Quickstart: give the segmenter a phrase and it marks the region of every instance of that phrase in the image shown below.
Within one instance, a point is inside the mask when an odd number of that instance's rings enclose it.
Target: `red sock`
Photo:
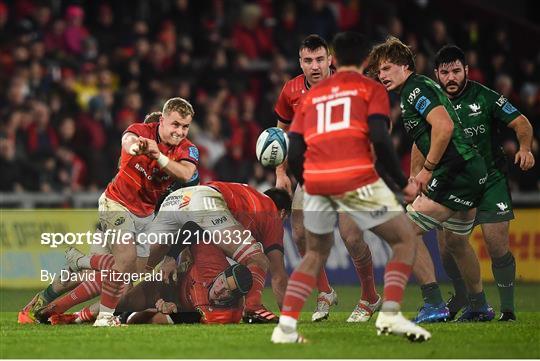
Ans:
[[[78,317],[81,322],[90,322],[95,320],[95,315],[93,314],[92,313],[89,307],[85,307],[78,313]]]
[[[294,271],[289,280],[285,295],[281,315],[288,316],[298,320],[301,311],[306,300],[310,295],[316,283],[316,278],[308,274],[297,271]]]
[[[395,261],[390,261],[386,267],[384,278],[384,301],[392,301],[401,304],[403,297],[404,290],[409,278],[412,271],[412,266],[401,262]]]
[[[322,266],[318,276],[316,285],[317,285],[318,292],[322,292],[329,293],[333,290],[332,289],[329,283],[326,272],[324,266]],[[299,252],[302,257],[304,257],[305,253],[306,252]]]
[[[253,280],[252,288],[246,296],[246,309],[254,311],[262,306],[262,291],[264,288],[265,283],[266,273],[262,268],[254,264],[251,264],[247,266],[251,272]]]
[[[102,254],[98,255],[92,255],[90,259],[90,265],[92,269],[97,270],[106,270],[104,269],[110,270],[114,264],[114,256],[110,254]]]
[[[371,253],[368,249],[362,256],[356,257],[351,256],[356,272],[360,280],[362,292],[361,299],[367,301],[372,304],[376,302],[378,298],[377,292],[375,286]]]
[[[81,283],[74,289],[59,299],[55,304],[53,311],[59,313],[63,313],[72,307],[76,305],[91,299],[95,297],[100,294],[102,285],[100,272],[95,272],[95,281],[86,281]]]
[[[102,291],[101,295],[100,304],[101,305],[109,309],[114,310],[116,307],[123,293],[124,286],[124,282],[120,280],[121,281],[114,280],[112,276],[109,273],[102,281]],[[119,272],[113,269],[111,271],[116,273],[116,276]]]

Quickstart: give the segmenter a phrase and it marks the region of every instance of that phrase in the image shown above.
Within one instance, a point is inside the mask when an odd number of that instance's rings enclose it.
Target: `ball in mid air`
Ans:
[[[287,156],[289,142],[287,134],[281,129],[277,127],[272,127],[264,130],[260,135],[256,144],[256,153],[258,161],[265,167],[269,167],[273,168],[283,163]]]

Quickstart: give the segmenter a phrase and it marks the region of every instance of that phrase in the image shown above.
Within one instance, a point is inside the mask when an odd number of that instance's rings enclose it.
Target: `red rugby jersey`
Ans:
[[[105,193],[107,197],[121,204],[134,214],[140,217],[145,217],[153,214],[158,199],[173,182],[174,178],[161,170],[156,160],[151,159],[144,155],[131,155],[122,148],[119,171],[107,187]],[[129,126],[125,132],[130,132],[143,137],[156,140],[160,151],[174,161],[186,160],[198,166],[199,156],[197,148],[189,140],[185,139],[177,146],[169,146],[159,142],[158,129],[159,123],[137,123]]]
[[[253,188],[245,184],[224,182],[211,182],[206,185],[216,188],[222,195],[235,219],[243,225],[245,229],[250,231],[253,238],[262,244],[266,254],[273,249],[283,250],[283,225],[277,208],[271,198],[257,191]]]
[[[374,168],[374,161],[368,136],[369,131],[367,121],[368,116],[375,114],[389,116],[390,109],[388,96],[384,87],[375,81],[353,71],[339,72],[315,86],[302,98],[301,104],[295,114],[290,132],[302,134],[307,145],[304,166],[304,187],[309,194],[330,195],[338,195],[376,181],[379,177]]]
[[[282,89],[275,106],[274,110],[280,121],[289,125],[292,122],[296,109],[300,103],[301,98],[309,89],[309,85],[303,73],[286,82]]]
[[[181,311],[198,311],[202,314],[201,323],[215,323],[220,324],[237,323],[241,320],[243,307],[219,308],[211,306],[208,297],[209,288],[216,276],[230,266],[224,253],[216,245],[200,243],[190,247],[193,259],[193,264],[184,276],[183,275],[179,283],[179,298]]]

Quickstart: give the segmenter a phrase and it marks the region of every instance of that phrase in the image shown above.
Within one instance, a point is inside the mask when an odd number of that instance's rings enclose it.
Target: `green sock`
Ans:
[[[53,289],[52,284],[50,284],[46,289],[42,291],[42,294],[45,300],[49,303],[56,299],[57,298],[62,294],[60,293],[56,293]]]
[[[424,285],[421,286],[422,296],[425,304],[426,303],[434,305],[437,305],[444,302],[442,298],[441,292],[438,284],[434,282],[435,283],[431,283]]]
[[[516,267],[514,256],[511,252],[509,252],[501,257],[492,259],[492,270],[499,293],[502,312],[507,311],[514,312],[514,290]]]
[[[477,311],[487,304],[486,297],[484,291],[481,291],[481,292],[477,294],[469,295],[469,300],[471,307],[473,311]]]
[[[453,257],[448,254],[442,260],[443,266],[446,273],[452,282],[454,287],[455,293],[455,298],[464,302],[467,302],[467,291],[465,283],[457,266]]]

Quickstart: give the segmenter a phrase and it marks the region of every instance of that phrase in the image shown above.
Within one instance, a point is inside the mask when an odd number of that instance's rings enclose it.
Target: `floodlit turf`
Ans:
[[[433,337],[431,341],[419,344],[411,343],[403,338],[376,335],[373,320],[366,324],[347,324],[345,320],[352,309],[359,292],[353,287],[337,287],[340,305],[327,321],[319,323],[309,323],[310,313],[305,313],[300,324],[301,333],[308,338],[311,344],[295,345],[272,345],[269,340],[273,325],[239,325],[217,326],[189,325],[161,326],[146,325],[107,329],[96,329],[86,325],[53,326],[41,325],[17,325],[15,312],[2,312],[0,320],[1,329],[0,354],[1,358],[540,358],[540,352],[540,300],[540,285],[528,285],[520,284],[517,292],[518,322],[510,323],[459,324],[455,323],[427,325],[427,329],[432,332]],[[35,292],[0,290],[3,311],[11,311],[24,305]],[[412,285],[407,292],[405,306],[409,311],[407,315],[412,317],[420,298],[418,288]],[[498,299],[494,286],[487,286],[488,297],[497,309]],[[272,306],[267,289],[265,296],[268,305]],[[306,309],[314,308],[313,299]],[[448,285],[443,287],[445,294],[449,289]]]

